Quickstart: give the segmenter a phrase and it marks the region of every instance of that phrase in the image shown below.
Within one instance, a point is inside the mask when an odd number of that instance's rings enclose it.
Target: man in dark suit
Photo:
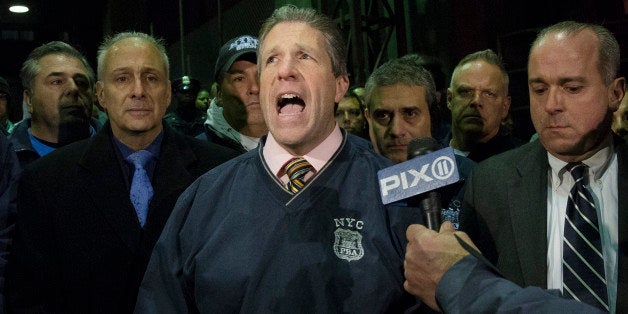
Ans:
[[[628,307],[628,144],[611,132],[612,116],[625,94],[625,79],[618,76],[620,55],[618,43],[611,33],[602,26],[572,22],[562,22],[542,30],[530,49],[528,72],[531,118],[540,138],[519,148],[488,159],[477,166],[467,182],[465,202],[461,216],[461,228],[468,233],[481,251],[509,279],[522,286],[534,286],[561,290],[566,298],[574,294],[567,279],[575,272],[562,268],[572,263],[562,258],[571,254],[568,250],[582,251],[582,247],[564,242],[570,239],[567,226],[574,226],[576,219],[567,212],[568,204],[574,202],[571,190],[576,183],[565,166],[571,163],[582,162],[587,170],[584,176],[590,183],[584,188],[591,196],[593,205],[578,207],[581,212],[586,207],[594,209],[591,217],[597,217],[597,236],[600,243],[597,256],[601,264],[599,274],[606,286],[599,290],[600,301],[590,303],[605,311],[626,313]],[[590,279],[582,276],[582,282],[592,287]]]
[[[171,99],[168,59],[163,42],[145,34],[132,32],[119,34],[106,40],[99,48],[97,94],[99,102],[109,115],[109,121],[93,138],[75,143],[57,150],[29,165],[24,171],[19,185],[16,233],[7,272],[7,291],[9,308],[16,312],[93,313],[132,313],[138,290],[153,247],[180,193],[199,176],[215,166],[237,155],[234,151],[177,133],[163,123],[163,118]],[[137,212],[130,191],[135,185],[135,166],[126,158],[143,149],[154,157],[144,166],[153,189],[146,216]],[[148,193],[149,187],[144,187],[142,191]]]

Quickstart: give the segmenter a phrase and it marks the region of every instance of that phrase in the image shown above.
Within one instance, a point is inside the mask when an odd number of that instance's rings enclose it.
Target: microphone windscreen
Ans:
[[[433,152],[440,149],[440,145],[437,140],[431,137],[419,137],[411,140],[407,147],[407,158],[408,160],[413,158]]]

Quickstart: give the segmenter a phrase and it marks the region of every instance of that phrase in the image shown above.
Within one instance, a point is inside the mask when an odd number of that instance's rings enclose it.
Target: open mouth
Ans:
[[[303,99],[299,96],[295,94],[290,93],[288,94],[283,94],[278,98],[277,103],[277,107],[278,113],[283,114],[295,114],[299,113],[303,111],[305,107],[305,103]]]

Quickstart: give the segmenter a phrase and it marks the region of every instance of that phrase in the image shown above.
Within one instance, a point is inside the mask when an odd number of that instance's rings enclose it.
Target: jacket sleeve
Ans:
[[[37,174],[26,170],[21,173],[17,189],[17,207],[15,215],[15,229],[6,271],[5,294],[8,308],[17,313],[26,312],[42,312],[46,309],[52,311],[49,307],[51,298],[55,298],[55,289],[51,285],[53,276],[57,276],[55,261],[52,257],[53,246],[48,239],[53,233],[46,203],[42,198],[43,192],[32,184]]]
[[[444,313],[567,313],[605,313],[594,307],[574,300],[561,298],[559,290],[545,290],[538,287],[531,286],[523,288],[495,274],[491,267],[470,254],[462,259],[446,272],[437,286],[436,297],[440,307]]]
[[[14,225],[14,218],[16,211],[17,180],[19,175],[20,168],[19,162],[11,144],[4,135],[0,135],[0,215],[0,313],[4,307],[4,275],[9,253],[9,251],[12,240]]]

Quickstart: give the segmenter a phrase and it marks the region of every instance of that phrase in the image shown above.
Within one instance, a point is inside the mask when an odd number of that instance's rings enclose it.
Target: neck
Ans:
[[[471,151],[479,145],[487,142],[498,134],[498,130],[495,131],[489,134],[473,133],[465,133],[461,131],[457,130],[452,130],[452,138],[450,144],[450,146],[461,151]]]
[[[58,127],[53,127],[40,123],[38,123],[31,119],[30,133],[35,137],[51,143],[58,143]]]
[[[138,132],[123,131],[112,126],[112,131],[114,136],[121,142],[135,151],[147,148],[150,145],[163,129],[163,126],[160,124],[159,126],[154,128],[150,130]]]
[[[238,131],[242,134],[247,136],[252,137],[258,138],[268,133],[268,129],[265,123],[261,123],[263,124],[250,124],[246,125],[241,129]]]

